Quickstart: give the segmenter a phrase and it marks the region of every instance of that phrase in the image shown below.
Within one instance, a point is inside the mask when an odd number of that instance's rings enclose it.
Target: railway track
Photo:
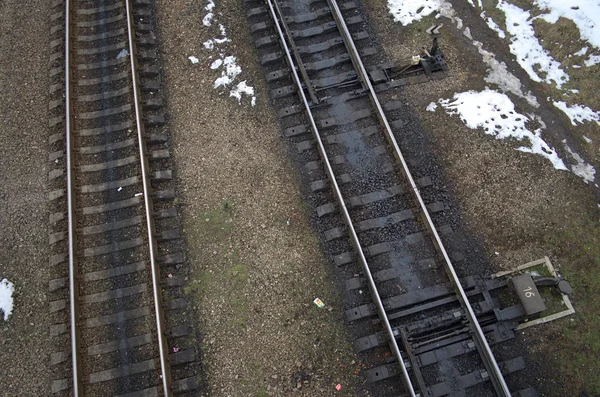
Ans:
[[[398,395],[399,389],[411,396],[476,395],[511,396],[505,376],[525,367],[521,356],[498,363],[490,346],[507,338],[512,331],[494,311],[497,305],[488,292],[502,287],[467,277],[459,278],[442,236],[453,232],[447,225],[435,225],[443,220],[444,202],[434,200],[431,178],[425,175],[414,176],[396,138],[403,128],[402,104],[393,101],[381,105],[376,91],[403,85],[402,81],[382,78],[391,68],[367,69],[362,59],[377,54],[367,43],[370,35],[364,30],[365,24],[355,1],[317,0],[290,1],[278,0],[252,1],[246,0],[250,28],[281,120],[284,134],[297,149],[310,183],[311,196],[323,235],[339,271],[347,277],[347,298],[354,302],[346,312],[349,322],[360,323],[356,348],[372,366],[365,371],[369,381],[382,384],[377,395]],[[443,60],[434,45],[427,59],[421,60],[426,73]],[[525,396],[532,391],[528,389],[516,393]]]
[[[191,332],[190,326],[174,318],[170,328],[165,320],[165,308],[174,311],[185,308],[186,303],[177,290],[184,282],[183,255],[175,251],[180,243],[169,159],[168,136],[162,128],[165,121],[159,90],[158,72],[151,2],[142,0],[62,0],[54,3],[52,38],[51,75],[56,83],[51,88],[52,100],[50,104],[52,134],[49,141],[52,147],[50,181],[57,188],[49,194],[52,205],[50,243],[54,253],[49,263],[57,276],[50,284],[51,300],[50,311],[56,323],[49,332],[57,341],[58,351],[51,358],[58,378],[52,384],[52,393],[77,396],[170,396],[176,393],[196,390],[199,386],[190,370],[196,359],[194,347],[182,348]],[[169,300],[163,300],[163,288],[168,290]]]

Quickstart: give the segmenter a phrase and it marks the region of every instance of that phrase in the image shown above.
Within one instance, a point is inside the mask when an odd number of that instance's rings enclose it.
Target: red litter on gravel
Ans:
[[[337,384],[335,387],[336,390],[339,391],[342,389],[342,385],[341,384]]]

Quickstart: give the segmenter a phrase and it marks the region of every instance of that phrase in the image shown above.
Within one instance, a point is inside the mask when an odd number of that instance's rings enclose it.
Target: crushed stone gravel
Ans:
[[[2,202],[0,209],[0,279],[7,277],[15,285],[13,314],[5,321],[0,317],[0,361],[2,368],[0,379],[0,393],[4,396],[38,396],[47,395],[52,370],[48,365],[52,346],[49,342],[48,332],[50,319],[47,298],[49,275],[47,271],[48,255],[48,224],[46,183],[47,177],[47,129],[49,42],[48,42],[50,2],[33,0],[24,4],[20,1],[9,0],[0,2],[0,89],[2,93],[0,100],[0,122],[2,126],[0,137],[0,196]]]
[[[359,389],[363,379],[357,374],[360,364],[352,352],[352,343],[345,330],[343,315],[330,274],[332,264],[324,259],[308,222],[310,212],[302,201],[296,176],[286,157],[286,150],[248,32],[243,6],[231,0],[222,1],[212,11],[226,30],[231,42],[224,47],[225,56],[234,55],[243,71],[238,78],[255,87],[256,104],[253,108],[245,98],[240,105],[226,90],[214,89],[212,84],[221,72],[211,69],[215,54],[202,45],[219,34],[219,26],[204,27],[201,22],[206,13],[204,1],[157,1],[159,32],[164,64],[164,83],[168,96],[169,123],[180,190],[184,229],[189,251],[191,270],[186,292],[192,301],[196,320],[204,336],[200,344],[206,369],[204,381],[205,394],[238,396],[297,395],[302,396],[367,395]],[[327,305],[321,310],[312,301],[318,296]],[[190,63],[190,55],[198,58],[198,64]],[[340,393],[335,390],[336,384],[343,385]]]

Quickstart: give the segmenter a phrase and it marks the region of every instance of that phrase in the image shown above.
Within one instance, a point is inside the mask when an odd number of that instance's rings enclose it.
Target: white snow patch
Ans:
[[[526,127],[526,123],[534,121],[542,121],[539,119],[535,120],[524,115],[517,113],[513,103],[507,95],[486,88],[483,92],[471,91],[454,94],[453,99],[442,99],[438,101],[445,109],[447,113],[453,115],[458,114],[463,122],[471,129],[483,128],[486,134],[492,135],[499,139],[512,138],[522,141],[528,139],[530,146],[522,146],[517,149],[523,152],[538,154],[550,160],[555,168],[561,170],[568,170],[554,149],[547,144],[541,137],[541,132],[543,125],[532,132]]]
[[[231,40],[229,38],[225,37],[220,39],[218,38],[213,39],[216,44],[222,44],[227,42],[231,42]]]
[[[129,53],[127,49],[123,49],[117,54],[116,59],[119,59],[127,56]]]
[[[456,26],[458,30],[461,30],[463,27],[463,22],[461,18],[457,17],[452,18],[451,16],[448,17],[452,19],[456,22]],[[439,18],[439,16],[445,16],[440,13],[440,14],[437,15],[436,18]]]
[[[577,56],[584,56],[587,52],[589,48],[590,47],[586,47],[588,46],[584,47],[572,55]]]
[[[431,102],[426,108],[427,111],[431,112],[435,112],[437,108],[437,104],[435,102]]]
[[[470,29],[471,28],[467,27],[463,30],[463,35],[468,38],[468,39],[473,40],[472,33],[471,35]]]
[[[214,84],[214,88],[217,88],[221,86],[226,86],[230,84],[242,71],[241,67],[236,63],[236,57],[232,56],[227,56],[217,68],[224,64],[224,70],[223,70],[220,78],[216,80]],[[216,61],[212,63],[214,64]]]
[[[584,181],[587,184],[594,181],[596,170],[592,165],[586,163],[580,155],[572,151],[569,146],[565,144],[565,148],[570,154],[577,162],[577,164],[571,166],[571,171],[578,176],[580,176]]]
[[[208,40],[203,43],[204,47],[208,50],[212,50],[216,47],[219,51],[218,58],[211,62],[210,67],[213,71],[222,68],[220,77],[216,78],[213,84],[214,88],[229,89],[229,96],[235,97],[241,105],[243,95],[251,96],[251,105],[255,107],[256,101],[254,94],[254,88],[247,85],[246,80],[236,83],[235,81],[242,72],[242,68],[237,63],[236,57],[232,55],[226,56],[226,48],[222,45],[231,41],[227,36],[226,28],[223,24],[219,23],[219,36]],[[203,18],[203,24],[210,27],[213,22],[218,22],[214,17],[214,13],[210,12],[215,8],[215,4],[213,0],[207,0],[209,1],[205,8],[209,13]]]
[[[593,121],[600,125],[600,112],[595,112],[587,106],[581,105],[576,105],[570,106],[563,101],[553,101],[553,105],[564,112],[571,120],[572,125],[576,126],[578,122],[579,123],[583,124],[584,121]]]
[[[572,65],[572,68],[578,69],[582,67],[579,65]]]
[[[504,39],[506,36],[505,32],[501,29],[499,25],[490,17],[486,17],[485,11],[483,11],[480,15],[485,21],[490,29],[491,29],[497,33],[500,38]]]
[[[214,61],[210,66],[211,69],[217,69],[223,64],[223,60],[222,59],[218,59]]]
[[[214,42],[211,38],[203,43],[203,45],[206,49],[211,50],[214,48]]]
[[[421,20],[424,17],[436,12],[440,15],[452,18],[454,14],[451,4],[443,0],[387,0],[388,8],[393,17],[395,22],[399,22],[404,26],[408,25],[413,22]]]
[[[589,144],[591,144],[593,142],[592,139],[591,139],[588,137],[584,135],[582,136],[585,141]]]
[[[207,26],[211,26],[213,17],[214,15],[213,13],[209,12],[204,17],[202,21],[203,25],[209,27]]]
[[[587,41],[595,47],[600,48],[600,3],[596,0],[535,0],[534,4],[541,9],[545,10],[549,10],[549,13],[538,16],[551,24],[556,23],[560,17],[568,18],[575,23],[579,30],[581,39]]]
[[[500,62],[495,58],[495,54],[492,53],[483,49],[483,44],[477,41],[473,41],[473,44],[478,48],[478,52],[482,55],[483,61],[489,66],[488,75],[483,79],[488,83],[497,85],[503,92],[510,92],[524,99],[532,106],[536,108],[540,106],[535,96],[530,92],[524,93],[522,89],[522,85],[519,79],[507,70],[507,66],[504,62]]]
[[[12,295],[14,292],[14,284],[5,278],[0,281],[0,311],[4,313],[4,321],[7,321],[13,310],[13,300]]]
[[[540,82],[544,81],[549,84],[553,82],[559,89],[569,80],[569,76],[560,68],[560,63],[553,59],[537,40],[530,16],[530,13],[512,4],[507,3],[505,0],[500,0],[497,7],[505,13],[507,30],[511,37],[510,51],[516,56],[517,61],[528,74],[533,81]],[[541,78],[536,69],[541,73],[545,73],[545,77]]]
[[[585,59],[584,64],[588,67],[590,67],[600,63],[600,55],[590,55],[590,56],[586,61]]]
[[[241,104],[242,94],[244,94],[253,98],[254,99],[254,88],[250,86],[247,85],[245,80],[237,84],[237,86],[230,91],[230,96],[236,97],[235,98],[239,101],[237,102]],[[252,106],[254,106],[255,102],[255,100],[254,100]]]
[[[199,63],[199,59],[197,57],[193,56],[189,56],[188,58],[192,64],[196,64]]]

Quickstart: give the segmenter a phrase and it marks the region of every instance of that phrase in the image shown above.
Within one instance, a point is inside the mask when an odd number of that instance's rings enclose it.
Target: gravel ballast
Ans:
[[[10,0],[0,2],[0,84],[2,95],[0,99],[0,115],[2,126],[0,137],[0,196],[2,200],[0,211],[0,223],[2,227],[0,239],[0,280],[6,278],[15,284],[13,314],[5,322],[0,315],[0,360],[2,371],[0,378],[0,393],[4,396],[38,396],[47,395],[51,377],[49,359],[52,348],[48,336],[50,322],[47,296],[49,276],[47,269],[48,257],[48,224],[46,183],[47,179],[47,155],[48,61],[49,45],[48,41],[50,2],[36,1],[24,2]]]
[[[212,11],[214,15],[212,27],[203,27],[202,20],[208,11],[204,9],[208,2],[194,1],[158,1],[157,5],[164,64],[164,85],[168,95],[169,124],[180,191],[184,229],[189,249],[191,272],[186,289],[195,309],[196,323],[203,335],[200,345],[207,374],[202,380],[206,394],[235,396],[298,395],[312,396],[341,395],[364,395],[357,386],[363,381],[358,372],[360,364],[352,352],[351,340],[345,332],[342,308],[336,305],[337,294],[329,273],[332,264],[324,259],[315,236],[309,226],[310,211],[302,201],[295,170],[289,165],[285,146],[249,36],[243,7],[236,1],[221,1]],[[222,72],[210,69],[211,62],[234,54],[243,70],[236,82],[247,80],[247,84],[255,88],[256,106],[250,106],[250,97],[243,96],[241,105],[223,89],[213,89],[213,83]],[[230,42],[212,51],[207,50],[202,43],[219,35],[219,23],[224,25]],[[312,301],[319,296],[325,303],[325,309],[319,309]],[[195,56],[200,61],[192,65],[189,56]],[[342,384],[342,392],[336,392],[335,385]]]

